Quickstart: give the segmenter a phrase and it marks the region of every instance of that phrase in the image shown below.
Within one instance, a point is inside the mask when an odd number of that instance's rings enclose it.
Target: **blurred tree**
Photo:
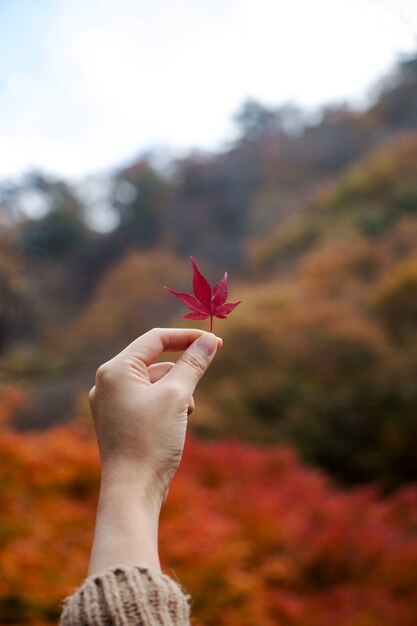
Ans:
[[[232,152],[224,154],[218,159],[192,157],[177,163],[175,178],[177,182],[176,193],[166,219],[168,239],[180,254],[192,254],[198,258],[206,260],[216,273],[220,270],[241,269],[244,263],[244,239],[247,228],[247,218],[251,194],[252,179],[246,176],[247,170],[240,166],[240,162]]]
[[[303,110],[291,103],[287,103],[275,108],[268,107],[253,99],[247,99],[234,116],[234,120],[238,131],[238,140],[242,141],[258,141],[267,136],[280,135],[284,134],[293,135],[300,135],[304,128],[305,123]]]
[[[30,219],[21,226],[17,238],[17,247],[24,255],[48,262],[52,260],[57,260],[79,250],[88,242],[89,232],[84,221],[84,208],[72,189],[65,183],[61,181],[53,181],[39,174],[33,174],[25,180],[22,191],[36,190],[43,195],[47,209],[44,216],[39,219]]]
[[[117,173],[115,177],[112,203],[120,215],[120,224],[117,230],[124,236],[127,245],[150,248],[156,244],[164,228],[164,220],[170,197],[170,186],[167,180],[154,169],[146,159],[140,159],[127,168]]]
[[[369,150],[375,140],[373,136],[374,130],[372,126],[364,123],[361,114],[352,110],[348,104],[326,106],[322,109],[320,122],[306,127],[305,132],[300,138],[304,154],[304,160],[322,176],[336,173]]]
[[[377,91],[377,101],[370,113],[379,117],[379,123],[396,131],[400,131],[412,128],[416,128],[417,124],[417,52],[407,56],[400,60],[392,73],[381,81]]]
[[[3,182],[0,186],[0,234],[6,233],[14,225],[24,218],[20,209],[14,201],[15,195],[15,187],[12,183]]]
[[[167,295],[163,288],[164,284],[185,286],[189,278],[189,268],[177,258],[165,252],[146,252],[130,251],[104,274],[87,306],[78,316],[70,330],[65,329],[64,340],[68,351],[92,352],[96,355],[104,354],[108,358],[124,344],[154,326],[166,324],[178,309],[178,303]]]
[[[377,312],[384,323],[388,328],[391,334],[396,338],[407,343],[413,338],[417,341],[417,258],[412,258],[401,263],[385,276],[376,293],[374,303]]]
[[[0,355],[10,348],[36,338],[40,323],[39,314],[39,308],[28,278],[24,276],[22,259],[17,255],[6,252],[4,244],[2,244],[0,258]]]
[[[235,114],[234,119],[238,129],[241,140],[256,141],[266,135],[283,130],[283,126],[281,116],[273,109],[265,106],[253,99],[249,99],[244,102],[239,111]]]
[[[43,218],[39,220],[27,222],[22,228],[18,240],[18,249],[28,256],[33,256],[40,260],[44,260],[49,261],[57,259],[61,259],[71,253],[78,251],[86,242],[88,238],[85,226],[78,217],[68,212],[61,210],[54,210],[49,213]]]

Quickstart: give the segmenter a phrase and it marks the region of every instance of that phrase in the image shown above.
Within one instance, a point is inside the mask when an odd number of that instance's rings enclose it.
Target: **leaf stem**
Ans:
[[[210,319],[210,331],[208,332],[212,332],[213,326],[213,317],[211,314]]]

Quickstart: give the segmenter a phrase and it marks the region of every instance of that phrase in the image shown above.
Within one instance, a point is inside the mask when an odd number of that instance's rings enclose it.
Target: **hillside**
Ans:
[[[417,361],[417,133],[397,140],[346,171],[330,190],[312,199],[305,215],[287,223],[259,245],[253,258],[257,276],[268,276],[268,280],[241,293],[244,303],[221,333],[225,341],[220,363],[208,374],[206,414],[200,428],[215,432],[244,433],[251,439],[265,442],[283,440],[295,444],[308,460],[320,464],[341,479],[351,481],[382,480],[387,486],[416,478],[417,457],[414,444],[417,433],[417,390],[415,386]]]
[[[93,210],[76,187],[34,172],[18,183],[3,184],[0,193],[2,220],[0,276],[0,378],[26,389],[32,401],[17,412],[16,421],[20,428],[38,428],[71,420],[75,412],[87,420],[86,391],[91,386],[97,365],[150,326],[178,325],[180,310],[161,288],[165,283],[187,291],[189,287],[189,255],[194,255],[212,282],[227,269],[231,275],[232,296],[244,301],[232,318],[214,329],[226,340],[222,353],[198,394],[199,408],[192,425],[201,435],[216,437],[228,434],[264,443],[283,442],[295,445],[307,461],[320,465],[344,483],[375,481],[388,489],[417,478],[415,445],[417,394],[414,383],[417,369],[416,315],[417,249],[417,56],[400,62],[394,72],[381,83],[367,111],[354,111],[342,104],[325,108],[319,121],[310,124],[301,111],[288,107],[269,108],[252,101],[246,102],[237,116],[238,139],[216,155],[192,154],[161,172],[145,156],[112,174],[108,200],[118,225],[107,234],[92,231],[88,214]],[[32,197],[48,208],[42,218],[28,219],[23,207]]]

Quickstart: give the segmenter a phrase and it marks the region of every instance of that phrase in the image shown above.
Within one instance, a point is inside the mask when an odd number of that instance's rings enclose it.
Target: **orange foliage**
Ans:
[[[24,393],[19,389],[15,387],[9,386],[3,389],[2,393],[0,409],[0,427],[4,424],[8,423],[14,415],[18,409],[23,407],[26,403],[26,397]]]
[[[78,582],[85,572],[88,554],[88,546],[92,539],[92,527],[99,474],[98,456],[92,442],[84,439],[79,429],[58,427],[45,432],[21,434],[4,427],[0,435],[0,571],[0,623],[41,625],[55,622],[59,614],[59,603]]]
[[[193,597],[194,626],[327,626],[333,622],[341,626],[411,626],[417,623],[417,488],[407,488],[383,499],[370,489],[337,491],[321,473],[303,467],[291,449],[280,447],[261,449],[240,442],[204,443],[189,437],[181,467],[175,479],[162,518],[160,543],[166,571],[179,579]],[[45,626],[56,623],[62,601],[84,577],[91,543],[99,479],[99,463],[95,442],[76,426],[59,427],[43,432],[17,433],[4,423],[0,437],[0,623]]]
[[[417,168],[416,162],[417,146],[417,133],[411,133],[408,135],[400,137],[376,150],[370,157],[366,156],[364,160],[352,166],[343,177],[341,182],[333,197],[329,196],[329,205],[343,206],[347,201],[351,202],[359,198],[371,202],[375,200],[379,201],[384,197],[390,201],[405,200],[405,191],[415,191],[415,185],[412,184],[415,179]],[[407,189],[404,188],[404,183],[408,181],[411,183]]]
[[[375,302],[375,306],[382,320],[390,329],[394,335],[404,337],[409,342],[417,327],[417,257],[414,256],[399,264],[385,277],[376,293]]]
[[[120,345],[135,338],[141,332],[153,326],[162,325],[179,310],[180,305],[172,300],[163,289],[163,284],[177,284],[181,288],[185,287],[189,278],[188,267],[177,258],[165,252],[152,253],[148,252],[130,252],[116,264],[105,274],[89,304],[75,321],[70,333],[66,330],[68,349],[81,349],[84,353],[86,349],[108,348],[116,336]]]
[[[366,241],[360,238],[343,241],[338,241],[323,246],[305,257],[300,264],[300,273],[304,287],[317,294],[349,300],[354,303],[358,300],[365,301],[368,296],[367,287],[378,279],[388,264],[387,254],[383,251],[383,247],[372,241]]]

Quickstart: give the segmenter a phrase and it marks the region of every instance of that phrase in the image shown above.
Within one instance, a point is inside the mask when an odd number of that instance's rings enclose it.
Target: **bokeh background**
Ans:
[[[198,390],[183,462],[169,494],[161,525],[161,555],[166,571],[179,579],[192,595],[195,626],[416,626],[417,617],[417,6],[413,0],[294,0],[290,2],[263,0],[90,0],[0,0],[0,624],[48,626],[57,622],[62,601],[84,578],[91,543],[100,469],[86,398],[98,365],[150,327],[184,325],[182,305],[162,289],[191,290],[191,254],[213,284],[228,270],[231,300],[243,300],[228,320],[216,320],[214,329],[225,345]]]

